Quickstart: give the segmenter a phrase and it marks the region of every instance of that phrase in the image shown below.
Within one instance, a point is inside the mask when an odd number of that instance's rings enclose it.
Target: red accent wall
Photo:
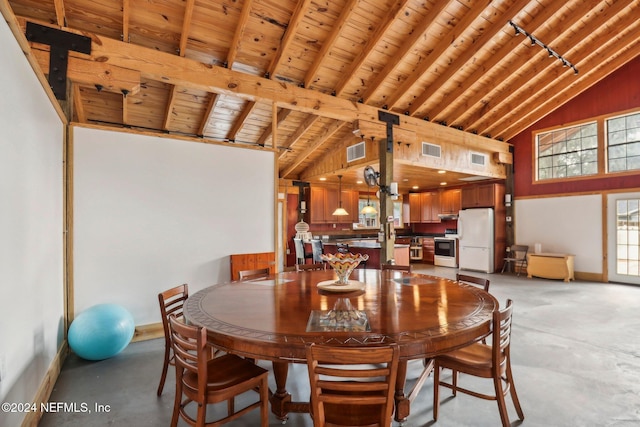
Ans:
[[[534,176],[534,153],[532,137],[532,131],[571,123],[612,113],[620,112],[640,107],[640,56],[636,58],[600,82],[566,104],[556,110],[513,138],[509,142],[514,145],[514,195],[518,197],[583,192],[599,192],[612,189],[635,188],[640,187],[640,172],[636,174],[615,175],[590,179],[580,179],[566,182],[548,183],[541,184],[533,182]],[[567,80],[573,76],[567,76]]]

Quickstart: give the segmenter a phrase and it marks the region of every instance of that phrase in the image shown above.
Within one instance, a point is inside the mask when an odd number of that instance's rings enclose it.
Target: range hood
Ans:
[[[438,217],[443,220],[457,220],[458,218],[458,214],[452,213],[450,214],[438,214]]]

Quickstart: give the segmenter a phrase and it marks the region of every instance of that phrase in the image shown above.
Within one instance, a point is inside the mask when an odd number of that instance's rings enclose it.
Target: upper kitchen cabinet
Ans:
[[[410,193],[409,195],[410,223],[421,223],[440,222],[438,215],[440,212],[440,198],[438,192],[432,191],[434,192],[414,193]]]
[[[358,222],[358,192],[353,190],[347,190],[343,189],[341,195],[342,207],[350,214],[346,216],[334,216],[333,213],[340,203],[340,197],[337,188],[311,186],[310,213],[310,219],[311,223],[351,223]]]
[[[461,208],[461,197],[462,189],[452,189],[450,190],[443,190],[440,196],[440,213],[448,215],[458,214]]]
[[[472,208],[495,207],[500,205],[503,200],[505,191],[504,184],[496,183],[492,183],[488,184],[479,184],[463,187],[461,193],[461,209]]]

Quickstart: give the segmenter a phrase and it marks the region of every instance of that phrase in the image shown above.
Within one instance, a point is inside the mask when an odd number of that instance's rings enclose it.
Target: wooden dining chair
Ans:
[[[499,310],[493,312],[491,341],[490,345],[477,342],[466,347],[436,357],[434,365],[434,389],[433,418],[437,421],[439,409],[439,386],[450,388],[455,396],[458,391],[480,398],[497,401],[503,427],[510,426],[505,400],[506,393],[510,394],[518,416],[520,420],[524,420],[524,415],[518,398],[513,380],[510,349],[513,306],[511,300],[507,300],[506,308]],[[493,380],[495,394],[491,395],[460,387],[458,383],[458,373],[463,373],[474,376]],[[441,368],[448,368],[453,371],[451,384],[441,381],[440,376]]]
[[[490,285],[490,281],[489,279],[472,276],[458,273],[456,275],[456,281],[475,285],[481,287],[488,292]]]
[[[216,427],[234,420],[259,407],[262,427],[268,427],[268,371],[241,357],[231,354],[226,354],[213,358],[209,357],[210,353],[207,343],[207,329],[182,323],[171,315],[169,321],[171,332],[176,371],[176,391],[171,426],[176,427],[180,417],[190,425],[198,427]],[[227,401],[227,416],[214,421],[206,422],[207,405]],[[260,399],[236,411],[234,400],[236,396],[251,391],[257,391]],[[192,401],[197,406],[195,419],[192,415],[194,411],[186,409]]]
[[[373,426],[386,427],[391,425],[394,402],[395,385],[400,351],[396,345],[357,347],[343,347],[312,344],[307,347],[307,361],[311,390],[311,405],[310,410],[314,427],[335,426]]]
[[[260,268],[262,269],[242,270],[239,271],[239,278],[242,282],[242,280],[251,280],[268,277],[270,274],[269,268]]]
[[[411,272],[411,266],[409,265],[404,265],[386,264],[382,264],[381,266],[381,270],[384,271],[396,271]]]
[[[296,271],[300,272],[301,271],[310,271],[325,270],[326,268],[326,264],[324,263],[315,263],[311,264],[296,264]]]
[[[163,366],[159,385],[157,391],[157,395],[161,397],[169,365],[174,365],[174,359],[171,340],[171,335],[169,323],[169,316],[174,315],[176,318],[183,319],[183,306],[185,301],[188,297],[188,284],[183,284],[167,290],[158,294],[158,295],[165,340],[165,346]]]

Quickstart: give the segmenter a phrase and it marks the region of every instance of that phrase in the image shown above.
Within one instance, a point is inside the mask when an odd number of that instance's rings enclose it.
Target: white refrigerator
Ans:
[[[457,227],[459,239],[459,269],[474,270],[489,273],[494,273],[494,212],[492,208],[476,208],[460,210],[459,214]]]

